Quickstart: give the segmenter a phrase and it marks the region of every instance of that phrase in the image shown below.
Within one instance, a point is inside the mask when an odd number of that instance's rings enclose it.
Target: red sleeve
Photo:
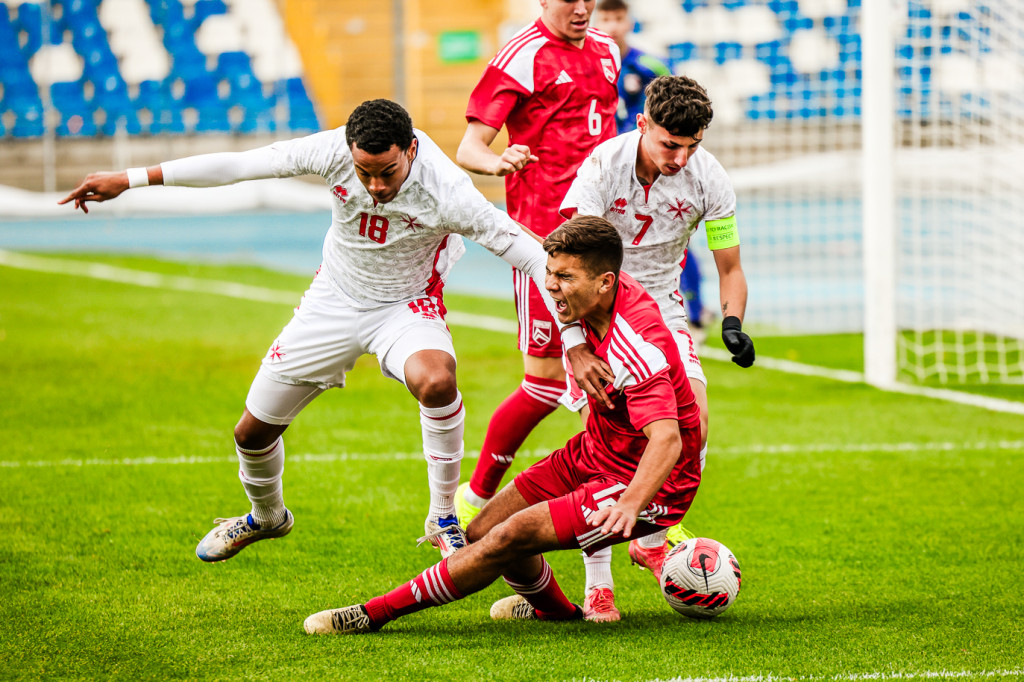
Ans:
[[[627,410],[631,424],[639,431],[652,422],[663,419],[669,419],[678,420],[677,397],[669,373],[669,369],[665,368],[642,382],[626,388],[624,392],[627,400]]]
[[[521,84],[497,68],[489,64],[480,80],[471,94],[467,108],[466,117],[469,122],[477,120],[489,126],[500,130],[520,99],[529,95]]]

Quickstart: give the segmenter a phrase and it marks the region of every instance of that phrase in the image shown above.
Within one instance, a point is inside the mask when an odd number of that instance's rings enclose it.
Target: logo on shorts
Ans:
[[[614,84],[617,80],[615,72],[614,63],[613,59],[603,58],[601,60],[604,74],[608,81]]]
[[[274,345],[270,348],[268,355],[268,359],[272,362],[278,362],[286,355],[282,349],[279,341],[275,341]]]
[[[347,204],[348,192],[342,185],[337,185],[332,188],[332,192],[343,204]]]
[[[532,320],[532,326],[531,337],[533,342],[538,345],[546,345],[552,340],[552,323],[548,321],[538,320]]]
[[[619,198],[614,201],[612,206],[609,209],[609,211],[620,214],[625,215],[625,209],[628,203],[625,198]]]
[[[409,303],[409,308],[415,313],[425,318],[436,319],[441,316],[436,300],[432,298],[421,298]]]

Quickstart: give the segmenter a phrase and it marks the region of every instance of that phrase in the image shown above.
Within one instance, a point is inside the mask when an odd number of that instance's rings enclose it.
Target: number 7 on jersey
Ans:
[[[635,218],[640,221],[641,221],[642,225],[641,229],[632,242],[632,245],[638,245],[641,241],[649,228],[653,222],[653,217],[647,215],[635,214]]]

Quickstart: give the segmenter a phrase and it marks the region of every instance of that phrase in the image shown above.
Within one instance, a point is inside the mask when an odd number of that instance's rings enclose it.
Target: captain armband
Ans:
[[[705,221],[705,227],[708,244],[709,249],[713,251],[740,245],[736,222],[736,217],[734,215],[725,218]]]

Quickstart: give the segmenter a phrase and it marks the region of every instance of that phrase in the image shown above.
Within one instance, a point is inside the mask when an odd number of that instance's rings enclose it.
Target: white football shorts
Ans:
[[[452,337],[443,318],[441,301],[432,295],[368,309],[351,306],[331,287],[326,272],[321,269],[305,293],[292,318],[268,350],[246,401],[247,408],[257,418],[268,423],[288,424],[302,408],[321,392],[329,388],[344,386],[347,373],[364,353],[377,356],[383,375],[405,383],[404,366],[409,357],[422,350],[441,350],[455,357]]]

